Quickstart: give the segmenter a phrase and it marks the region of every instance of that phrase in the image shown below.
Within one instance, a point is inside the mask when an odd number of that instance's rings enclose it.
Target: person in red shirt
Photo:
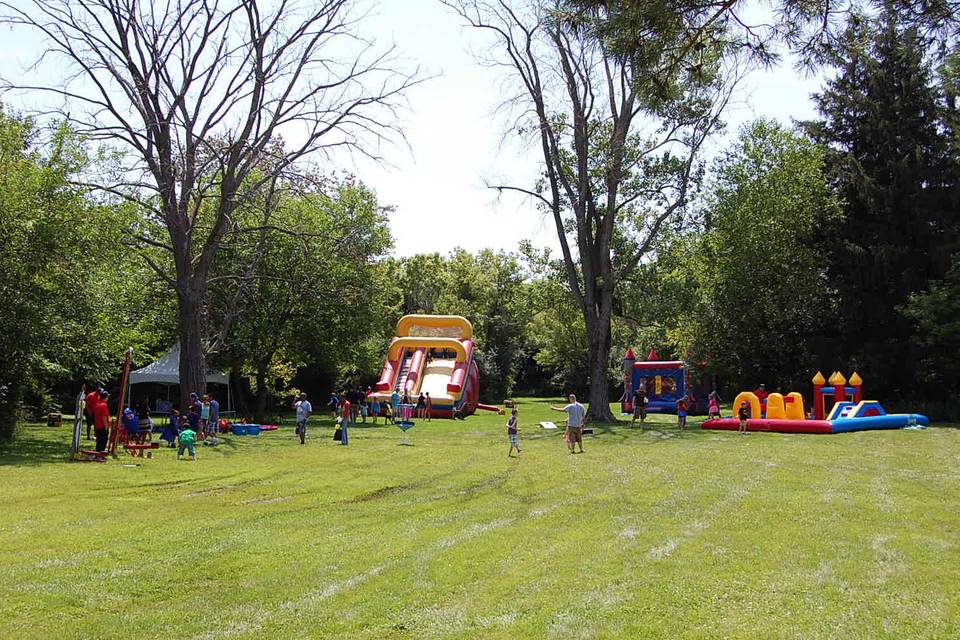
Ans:
[[[84,410],[86,421],[86,439],[89,440],[93,438],[91,432],[94,425],[93,407],[99,402],[99,390],[95,388],[85,396],[85,405]]]
[[[761,410],[761,414],[765,416],[766,405],[769,394],[766,389],[764,384],[760,384],[754,392],[760,402]]]
[[[340,425],[341,433],[341,445],[348,445],[348,427],[350,423],[352,414],[351,415],[352,407],[350,400],[345,399],[341,405],[341,421]]]
[[[110,416],[107,401],[108,396],[107,392],[101,389],[98,394],[97,402],[94,406],[93,413],[95,429],[96,451],[101,452],[106,451],[109,429]]]

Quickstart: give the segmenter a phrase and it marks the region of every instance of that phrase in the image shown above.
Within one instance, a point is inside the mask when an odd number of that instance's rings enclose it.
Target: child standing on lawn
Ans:
[[[719,398],[715,390],[708,395],[708,415],[710,419],[716,419],[720,418]]]
[[[191,425],[189,425],[179,433],[179,446],[177,456],[177,460],[180,460],[185,450],[188,451],[192,460],[196,462],[196,453],[195,449],[196,437],[196,432]],[[199,414],[197,414],[198,418],[199,421]]]
[[[513,450],[516,449],[518,457],[520,453],[518,429],[518,410],[514,407],[510,418],[507,423],[507,431],[510,444],[510,448],[508,452],[508,457],[513,457]]]
[[[678,421],[678,427],[682,432],[685,428],[688,405],[688,396],[685,395],[676,402]]]
[[[747,423],[750,413],[748,401],[743,401],[740,406],[738,411],[739,423],[738,432],[745,434],[747,430]]]

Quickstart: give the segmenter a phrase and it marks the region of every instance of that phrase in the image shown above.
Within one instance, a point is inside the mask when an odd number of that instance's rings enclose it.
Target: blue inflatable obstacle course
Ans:
[[[895,429],[920,425],[925,426],[929,424],[928,418],[920,414],[887,414],[878,401],[862,401],[855,404],[851,402],[841,402],[834,405],[827,420],[831,423],[831,433],[837,433],[873,429]]]

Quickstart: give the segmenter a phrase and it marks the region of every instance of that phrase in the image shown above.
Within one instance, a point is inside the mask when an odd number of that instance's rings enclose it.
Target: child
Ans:
[[[424,415],[426,406],[424,395],[425,394],[421,393],[418,398],[416,405],[416,418],[421,419],[425,417]]]
[[[688,396],[685,395],[676,402],[678,421],[678,427],[682,432],[685,428],[686,424],[686,417],[688,406]]]
[[[645,423],[646,411],[645,406],[647,401],[644,388],[642,385],[635,389],[632,396],[633,412],[632,424],[634,424],[639,416],[641,423],[641,429],[643,429],[644,421]]]
[[[340,400],[335,393],[331,393],[328,403],[328,407],[331,412],[333,420],[338,416],[338,411]]]
[[[179,432],[179,446],[177,456],[177,460],[180,460],[183,454],[184,450],[188,451],[192,460],[196,461],[195,443],[196,441],[196,431],[193,430],[192,421],[186,428]],[[197,419],[199,422],[199,413],[197,413]]]
[[[720,417],[719,399],[715,390],[708,395],[708,415],[710,419],[719,419]]]
[[[138,419],[136,415],[128,405],[124,405],[121,421],[127,437],[127,441],[133,443],[143,443],[140,439],[140,432]]]
[[[162,439],[168,442],[169,449],[176,446],[176,441],[178,434],[179,410],[173,409],[170,417],[168,426],[164,430],[161,436]]]
[[[384,423],[395,424],[393,410],[391,402],[386,401],[382,404],[382,408],[384,419]]]
[[[372,395],[370,405],[370,411],[372,418],[373,424],[377,424],[377,420],[379,415],[381,411],[381,405],[378,398]]]
[[[750,415],[749,405],[747,401],[743,401],[740,406],[738,411],[739,423],[738,432],[745,434],[747,431],[747,421]]]
[[[214,446],[218,445],[218,440],[217,436],[219,432],[219,426],[215,420],[211,419],[211,406],[209,396],[205,395],[201,407],[201,421],[204,431],[204,444]]]
[[[518,411],[515,407],[512,411],[512,415],[507,423],[507,431],[510,444],[510,448],[508,452],[508,457],[513,457],[513,449],[516,448],[517,454],[519,457],[520,452],[518,436]]]
[[[431,422],[432,406],[433,408],[431,396],[428,391],[425,395],[425,399],[424,414],[427,422]]]
[[[199,404],[192,404],[186,417],[187,419],[187,424],[186,426],[194,432],[194,437],[199,432],[201,416],[200,418]]]

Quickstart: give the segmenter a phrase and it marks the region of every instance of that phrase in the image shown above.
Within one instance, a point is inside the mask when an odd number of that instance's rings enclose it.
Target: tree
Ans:
[[[320,363],[336,372],[337,365],[344,365],[352,345],[370,333],[377,310],[370,310],[378,301],[377,263],[391,244],[385,216],[371,191],[351,178],[306,182],[300,190],[276,195],[275,202],[252,203],[237,214],[255,218],[264,217],[263,208],[275,208],[269,216],[274,224],[254,234],[242,232],[243,226],[225,236],[224,245],[230,256],[217,263],[225,278],[212,277],[213,315],[229,315],[241,310],[231,322],[222,322],[229,327],[224,358],[234,370],[244,372],[255,380],[256,404],[252,412],[258,420],[266,417],[275,379],[282,378],[289,384],[298,369]],[[245,267],[256,276],[248,278],[233,277]],[[244,227],[256,226],[251,219]]]
[[[929,399],[943,400],[954,397],[960,389],[960,372],[956,365],[956,355],[960,348],[960,281],[960,259],[955,256],[945,278],[929,282],[929,291],[913,292],[903,310],[904,315],[916,324],[910,345],[916,350],[918,363],[918,382],[929,391],[921,394]]]
[[[209,278],[224,235],[235,223],[237,209],[314,153],[343,149],[377,157],[379,144],[398,133],[394,110],[401,94],[417,80],[393,70],[389,51],[380,54],[355,37],[347,0],[330,0],[302,5],[284,0],[267,7],[253,0],[237,0],[228,4],[191,0],[175,3],[118,3],[101,0],[34,0],[20,4],[4,3],[7,23],[39,33],[47,49],[36,65],[55,61],[67,68],[62,82],[42,86],[21,80],[13,84],[17,89],[50,92],[66,103],[59,111],[80,133],[124,152],[113,179],[90,178],[90,186],[142,206],[143,218],[133,233],[140,244],[166,253],[173,273],[143,253],[176,293],[179,311],[181,402],[190,390],[204,387],[205,363],[204,325]],[[289,137],[290,145],[276,144],[280,135]]]
[[[534,199],[553,220],[560,243],[567,285],[583,316],[587,343],[589,419],[610,422],[608,369],[614,296],[618,284],[648,253],[665,223],[681,212],[697,174],[696,155],[711,132],[718,127],[719,113],[726,101],[722,62],[732,44],[725,37],[725,11],[692,3],[641,3],[651,28],[642,49],[627,57],[608,49],[597,28],[609,14],[605,4],[577,12],[566,3],[534,2],[520,10],[505,1],[465,1],[449,3],[469,25],[491,34],[496,52],[489,61],[514,79],[517,92],[506,104],[519,114],[512,128],[522,136],[531,135],[542,156],[543,179],[535,186],[492,184],[495,189],[520,192]]]
[[[841,338],[834,348],[877,385],[880,393],[899,395],[911,392],[916,385],[911,346],[912,323],[896,311],[914,293],[925,289],[931,279],[944,278],[960,238],[960,186],[956,142],[949,131],[957,116],[955,108],[944,100],[930,65],[929,41],[917,27],[904,25],[898,12],[890,8],[876,21],[861,19],[852,20],[832,60],[839,71],[816,100],[822,119],[805,125],[813,139],[827,147],[826,164],[832,184],[845,202],[846,223],[824,238],[830,245],[830,279],[837,285],[842,302]]]
[[[738,140],[717,160],[704,205],[704,233],[698,237],[677,239],[679,255],[695,285],[694,296],[674,313],[675,337],[683,351],[727,379],[756,383],[762,381],[792,388],[807,383],[818,354],[818,339],[835,329],[835,293],[827,276],[827,256],[819,239],[842,225],[842,206],[824,176],[824,149],[774,123],[760,120],[743,129]]]
[[[477,346],[474,352],[482,376],[481,397],[484,401],[499,401],[512,393],[522,355],[524,329],[530,312],[524,296],[526,289],[518,257],[510,253],[482,250],[474,254],[458,248],[445,257],[438,254],[421,254],[392,261],[390,281],[397,287],[393,295],[402,302],[395,315],[418,313],[462,315],[473,323]]]
[[[132,344],[139,350],[157,340],[156,332],[142,329],[141,318],[148,324],[157,316],[146,302],[152,292],[147,272],[134,262],[119,239],[129,212],[95,205],[84,198],[83,190],[71,185],[71,179],[87,165],[86,151],[68,127],[57,126],[49,144],[42,144],[42,136],[32,120],[0,109],[0,293],[5,303],[0,319],[0,440],[13,436],[15,422],[28,404],[38,413],[63,408],[49,402],[48,389],[60,380],[103,379],[115,371],[124,347]],[[117,322],[126,315],[129,322]]]

